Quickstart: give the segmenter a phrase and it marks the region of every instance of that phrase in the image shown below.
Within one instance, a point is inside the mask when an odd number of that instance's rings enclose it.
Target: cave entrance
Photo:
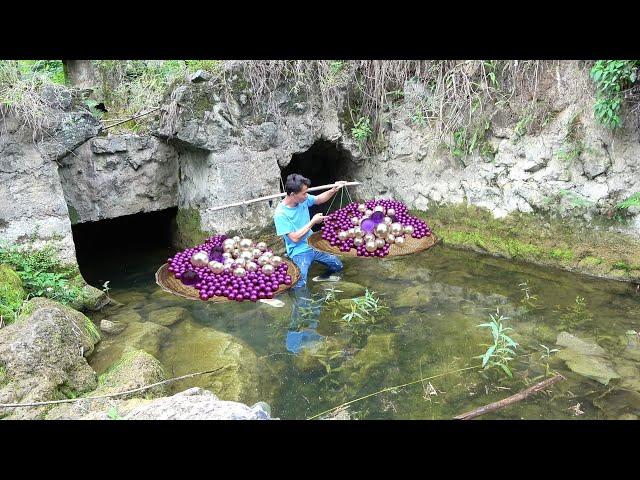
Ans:
[[[156,271],[175,251],[171,243],[177,209],[176,207],[158,211],[134,214],[111,219],[81,223],[71,226],[79,268],[85,280],[92,285],[102,289],[104,282],[109,281],[109,288],[128,288],[138,285],[147,285],[154,276]]]
[[[349,167],[351,163],[351,154],[331,141],[318,140],[305,152],[292,155],[291,162],[281,170],[282,184],[280,188],[283,193],[283,186],[288,174],[297,173],[311,179],[311,187],[334,183],[336,181],[349,179]],[[332,212],[340,207],[340,192],[338,192],[331,206],[331,200],[321,205],[317,205],[310,208],[310,217],[319,212],[327,214],[330,204]],[[345,191],[343,198],[343,205],[349,204]],[[320,229],[320,225],[315,225],[314,230]],[[311,192],[315,195],[323,192]],[[353,192],[350,192],[353,197]]]

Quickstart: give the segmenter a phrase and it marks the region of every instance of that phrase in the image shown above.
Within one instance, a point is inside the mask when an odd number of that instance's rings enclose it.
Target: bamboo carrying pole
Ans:
[[[238,202],[210,208],[204,209],[207,211],[215,211],[235,206],[240,206],[261,201],[263,201],[286,196],[286,192],[272,195],[260,197],[255,199]],[[310,188],[307,191],[309,192],[332,188],[338,184],[334,183]],[[361,182],[345,182],[344,187],[361,185]]]
[[[548,387],[561,380],[565,379],[562,375],[558,374],[553,377],[545,380],[514,395],[511,396],[504,399],[476,409],[472,411],[454,417],[454,419],[463,420],[468,420],[505,407],[521,400],[536,392],[543,390]]]

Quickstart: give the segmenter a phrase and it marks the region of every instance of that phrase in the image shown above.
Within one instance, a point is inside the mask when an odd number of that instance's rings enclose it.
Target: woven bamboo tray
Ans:
[[[405,235],[405,243],[401,246],[394,244],[390,246],[388,255],[383,258],[406,255],[429,249],[435,245],[439,240],[436,235],[432,233],[432,235],[418,239]],[[368,259],[369,258],[375,258],[380,259],[380,257],[359,257],[354,247],[347,252],[342,251],[338,248],[331,245],[328,241],[323,239],[321,232],[316,232],[308,238],[308,242],[311,247],[320,251],[340,256],[360,258]]]
[[[202,301],[199,296],[200,294],[198,290],[191,286],[184,285],[181,280],[174,277],[173,273],[168,271],[169,265],[166,263],[158,269],[155,276],[157,284],[166,292],[191,300],[197,300]],[[281,285],[273,295],[277,295],[293,287],[300,277],[300,269],[290,260],[283,258],[283,261],[288,264],[287,274],[291,276],[292,281],[290,285]],[[230,300],[226,297],[222,296],[213,296],[206,301],[216,303],[235,302],[235,300]]]

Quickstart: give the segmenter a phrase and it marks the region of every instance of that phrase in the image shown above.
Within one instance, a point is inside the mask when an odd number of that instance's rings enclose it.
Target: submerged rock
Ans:
[[[114,315],[110,315],[107,319],[115,323],[123,323],[127,324],[131,323],[142,322],[143,320],[142,316],[136,311],[133,309],[126,308],[120,309]]]
[[[23,403],[53,400],[77,395],[95,388],[97,384],[96,374],[87,363],[84,356],[93,350],[95,344],[100,338],[98,331],[88,318],[80,313],[49,299],[36,298],[29,301],[25,308],[26,314],[21,315],[19,321],[0,330],[0,363],[4,371],[4,379],[0,387],[0,403]],[[0,418],[4,416],[14,419],[38,418],[46,412],[46,407],[24,408],[14,409],[0,409]]]
[[[168,327],[180,321],[191,318],[189,311],[181,307],[167,307],[149,312],[148,319],[151,322]]]
[[[373,334],[368,337],[366,345],[351,358],[351,360],[345,363],[344,370],[345,375],[349,380],[357,385],[363,384],[366,380],[375,376],[379,371],[381,366],[388,365],[393,363],[396,355],[394,342],[395,334],[391,333],[386,333],[382,334]]]
[[[227,367],[212,374],[198,376],[176,382],[174,389],[190,388],[195,386],[211,390],[221,399],[234,401],[253,402],[258,400],[259,373],[258,360],[255,353],[246,345],[238,339],[228,334],[188,321],[183,321],[175,327],[172,340],[163,351],[161,358],[163,364],[176,376]]]
[[[606,354],[605,350],[597,344],[587,342],[575,336],[563,331],[557,337],[556,344],[565,347],[583,355],[592,356],[605,356]]]
[[[126,291],[121,293],[112,294],[113,298],[117,301],[125,305],[134,303],[139,302],[143,302],[147,300],[147,295],[138,291]]]
[[[600,398],[595,398],[592,403],[601,410],[602,410],[608,419],[615,419],[620,417],[623,415],[640,415],[640,393],[623,390],[615,390]]]
[[[126,325],[119,322],[114,322],[109,320],[103,319],[100,323],[100,330],[104,332],[112,335],[116,335],[120,333],[126,329]]]
[[[331,289],[335,290],[336,298],[341,299],[355,298],[356,297],[363,296],[365,293],[365,287],[359,284],[351,282],[341,281],[334,283],[332,282],[328,284],[326,283],[321,284],[320,293],[325,294],[326,291]]]
[[[571,370],[578,374],[597,381],[605,385],[607,385],[611,379],[616,379],[621,377],[613,369],[610,363],[605,359],[601,357],[585,355],[570,349],[566,349],[557,353],[557,357],[563,360]]]

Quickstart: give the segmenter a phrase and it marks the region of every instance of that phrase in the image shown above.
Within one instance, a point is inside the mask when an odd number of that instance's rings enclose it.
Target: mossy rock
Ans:
[[[96,311],[100,310],[109,303],[110,299],[106,293],[90,285],[85,285],[82,289],[83,298],[82,303],[83,308],[92,311]]]
[[[557,358],[564,360],[568,368],[579,375],[595,380],[607,386],[610,380],[620,378],[620,376],[612,367],[608,361],[601,357],[585,355],[570,349],[566,349],[557,353]]]
[[[192,318],[188,310],[181,307],[169,307],[151,311],[148,314],[148,321],[168,327],[180,321]]]
[[[564,331],[557,335],[556,344],[567,348],[583,355],[592,356],[605,356],[606,354],[605,350],[597,344],[587,342]]]
[[[123,348],[128,349],[134,349],[143,350],[151,355],[155,357],[159,356],[161,346],[170,334],[170,330],[166,327],[149,322],[143,323],[130,323],[118,340],[123,344]]]
[[[106,395],[123,391],[130,390],[162,381],[166,379],[163,367],[155,357],[144,351],[135,349],[126,351],[119,360],[98,378],[98,389],[90,394],[90,396]],[[121,399],[136,397],[153,398],[167,394],[168,388],[166,383],[146,390],[119,397]]]
[[[387,300],[390,305],[396,308],[413,307],[427,304],[431,300],[431,296],[425,288],[421,286],[411,286],[401,291],[394,297]]]
[[[361,285],[356,283],[344,281],[338,282],[322,283],[318,292],[324,295],[327,290],[335,290],[336,299],[347,299],[364,296],[366,289]]]
[[[176,376],[223,367],[225,368],[213,374],[198,376],[176,382],[172,386],[172,392],[178,392],[194,386],[209,390],[223,400],[239,401],[249,404],[260,401],[260,375],[257,356],[250,347],[231,335],[184,320],[175,327],[172,340],[162,352],[161,360],[166,369]]]
[[[597,407],[602,410],[608,419],[616,419],[623,415],[640,415],[640,393],[632,391],[622,390],[615,390],[602,397],[598,397],[593,400],[593,404]]]
[[[176,247],[182,249],[189,248],[204,242],[213,233],[203,231],[201,227],[201,217],[198,209],[194,208],[179,208],[176,217],[176,228],[174,234],[173,242]]]
[[[533,328],[532,333],[533,335],[543,342],[547,342],[547,344],[552,344],[556,340],[557,336],[557,332],[552,328],[548,325],[543,323],[539,323]]]
[[[135,303],[140,302],[145,302],[148,298],[146,294],[138,291],[126,291],[112,294],[112,297],[117,301],[121,303],[126,305]]]
[[[128,309],[120,309],[113,315],[107,317],[105,318],[115,323],[126,323],[126,324],[143,322],[143,318],[136,310],[132,309]]]
[[[383,334],[373,334],[368,337],[366,345],[352,357],[350,361],[346,362],[343,371],[346,378],[350,382],[356,385],[364,385],[370,378],[374,377],[378,374],[385,373],[380,370],[380,366],[393,364],[396,355],[394,342],[396,334],[389,333]]]
[[[19,309],[27,295],[20,278],[16,272],[8,265],[0,264],[0,315],[4,318],[5,324],[13,320],[14,314]]]

